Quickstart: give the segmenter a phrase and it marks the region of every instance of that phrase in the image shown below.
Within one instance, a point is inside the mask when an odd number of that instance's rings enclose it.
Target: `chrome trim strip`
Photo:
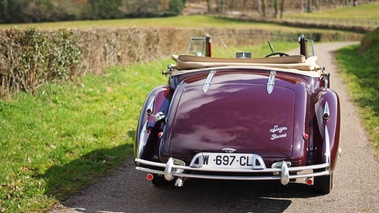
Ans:
[[[274,88],[275,83],[274,83],[275,81],[276,71],[271,71],[269,77],[267,84],[267,90],[268,94],[271,94]]]
[[[324,110],[323,117],[324,120],[329,120],[330,118],[330,110],[328,104],[328,102],[325,102]]]
[[[146,121],[141,131],[140,136],[138,148],[138,152],[137,155],[140,159],[142,156],[143,150],[145,145],[146,145],[147,140],[146,139],[146,134],[148,123],[148,121]]]
[[[203,85],[203,92],[206,93],[209,89],[209,88],[211,85],[212,80],[216,72],[217,71],[214,70],[210,71],[208,75],[206,80],[205,81]]]
[[[325,160],[324,162],[330,165],[331,160],[330,159],[331,154],[330,151],[331,153],[330,148],[330,140],[327,126],[325,125],[325,151],[324,149],[325,153]]]

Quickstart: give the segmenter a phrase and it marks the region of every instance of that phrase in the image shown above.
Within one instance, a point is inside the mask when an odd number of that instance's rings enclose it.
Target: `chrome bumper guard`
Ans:
[[[280,180],[282,185],[287,185],[291,179],[300,178],[307,178],[311,177],[329,175],[331,172],[329,163],[326,163],[314,165],[297,167],[290,167],[290,162],[275,162],[273,168],[266,168],[266,167],[255,169],[254,168],[248,169],[238,169],[216,168],[202,168],[201,166],[195,165],[185,166],[184,162],[178,159],[171,158],[165,163],[160,163],[136,158],[135,163],[137,164],[136,169],[137,170],[149,173],[163,175],[166,180],[170,181],[174,179],[174,177],[181,178],[215,179],[220,180]],[[244,175],[240,176],[236,174],[235,176],[225,175],[218,175],[215,173],[242,173],[246,174],[273,173],[273,176],[262,176],[256,175],[252,176]],[[308,170],[313,170],[312,173],[290,175],[292,173],[305,171]],[[162,170],[147,168],[142,165],[162,168]],[[202,174],[202,172],[213,172],[216,174]],[[314,172],[314,170],[322,170],[319,172]],[[197,173],[188,173],[192,171]]]

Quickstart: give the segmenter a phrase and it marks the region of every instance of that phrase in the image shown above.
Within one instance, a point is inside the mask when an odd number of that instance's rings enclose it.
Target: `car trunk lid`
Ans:
[[[216,75],[205,91],[204,80],[185,81],[178,91],[179,98],[169,116],[166,138],[171,155],[193,155],[199,152],[221,152],[225,148],[235,149],[237,153],[252,153],[271,158],[290,158],[294,146],[293,141],[295,106],[296,92],[289,86],[275,86],[270,93],[267,85],[268,80],[267,76],[250,74],[234,74]]]

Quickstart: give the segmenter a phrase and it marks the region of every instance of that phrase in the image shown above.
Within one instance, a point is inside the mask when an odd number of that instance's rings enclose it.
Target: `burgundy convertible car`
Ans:
[[[232,57],[215,57],[212,53],[212,36],[191,38],[188,54],[171,56],[176,63],[170,66],[162,73],[169,76],[168,84],[156,87],[149,94],[142,108],[136,135],[135,148],[135,159],[136,169],[147,173],[147,177],[154,185],[159,186],[172,182],[177,186],[182,187],[186,179],[191,178],[229,180],[276,180],[285,185],[294,180],[303,180],[305,184],[312,185],[316,191],[326,194],[331,191],[333,183],[333,172],[339,155],[340,109],[338,95],[329,86],[329,75],[324,68],[317,64],[317,57],[314,52],[313,41],[302,36],[296,41],[300,47],[297,53],[292,55],[282,52],[276,52],[269,41],[267,47],[271,49],[265,57],[253,58],[251,52],[238,52]],[[193,51],[196,42],[200,42],[199,51]]]

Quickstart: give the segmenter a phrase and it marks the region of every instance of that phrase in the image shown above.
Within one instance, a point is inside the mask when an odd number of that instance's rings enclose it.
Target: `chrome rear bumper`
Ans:
[[[217,179],[218,180],[280,180],[282,185],[287,185],[291,179],[300,178],[306,178],[319,176],[323,176],[331,174],[330,164],[328,163],[307,166],[295,167],[290,167],[288,162],[276,162],[276,168],[244,169],[240,169],[204,168],[196,166],[185,166],[184,162],[177,159],[171,158],[165,163],[161,163],[135,158],[136,170],[137,170],[149,173],[163,175],[166,180],[170,181],[174,179],[174,177],[181,178]],[[296,174],[303,171],[308,172],[304,174]],[[148,167],[156,167],[157,169],[152,169]],[[266,175],[271,173],[273,175]],[[160,170],[157,168],[163,168]],[[309,170],[313,170],[310,173]],[[258,175],[262,173],[262,176]]]

